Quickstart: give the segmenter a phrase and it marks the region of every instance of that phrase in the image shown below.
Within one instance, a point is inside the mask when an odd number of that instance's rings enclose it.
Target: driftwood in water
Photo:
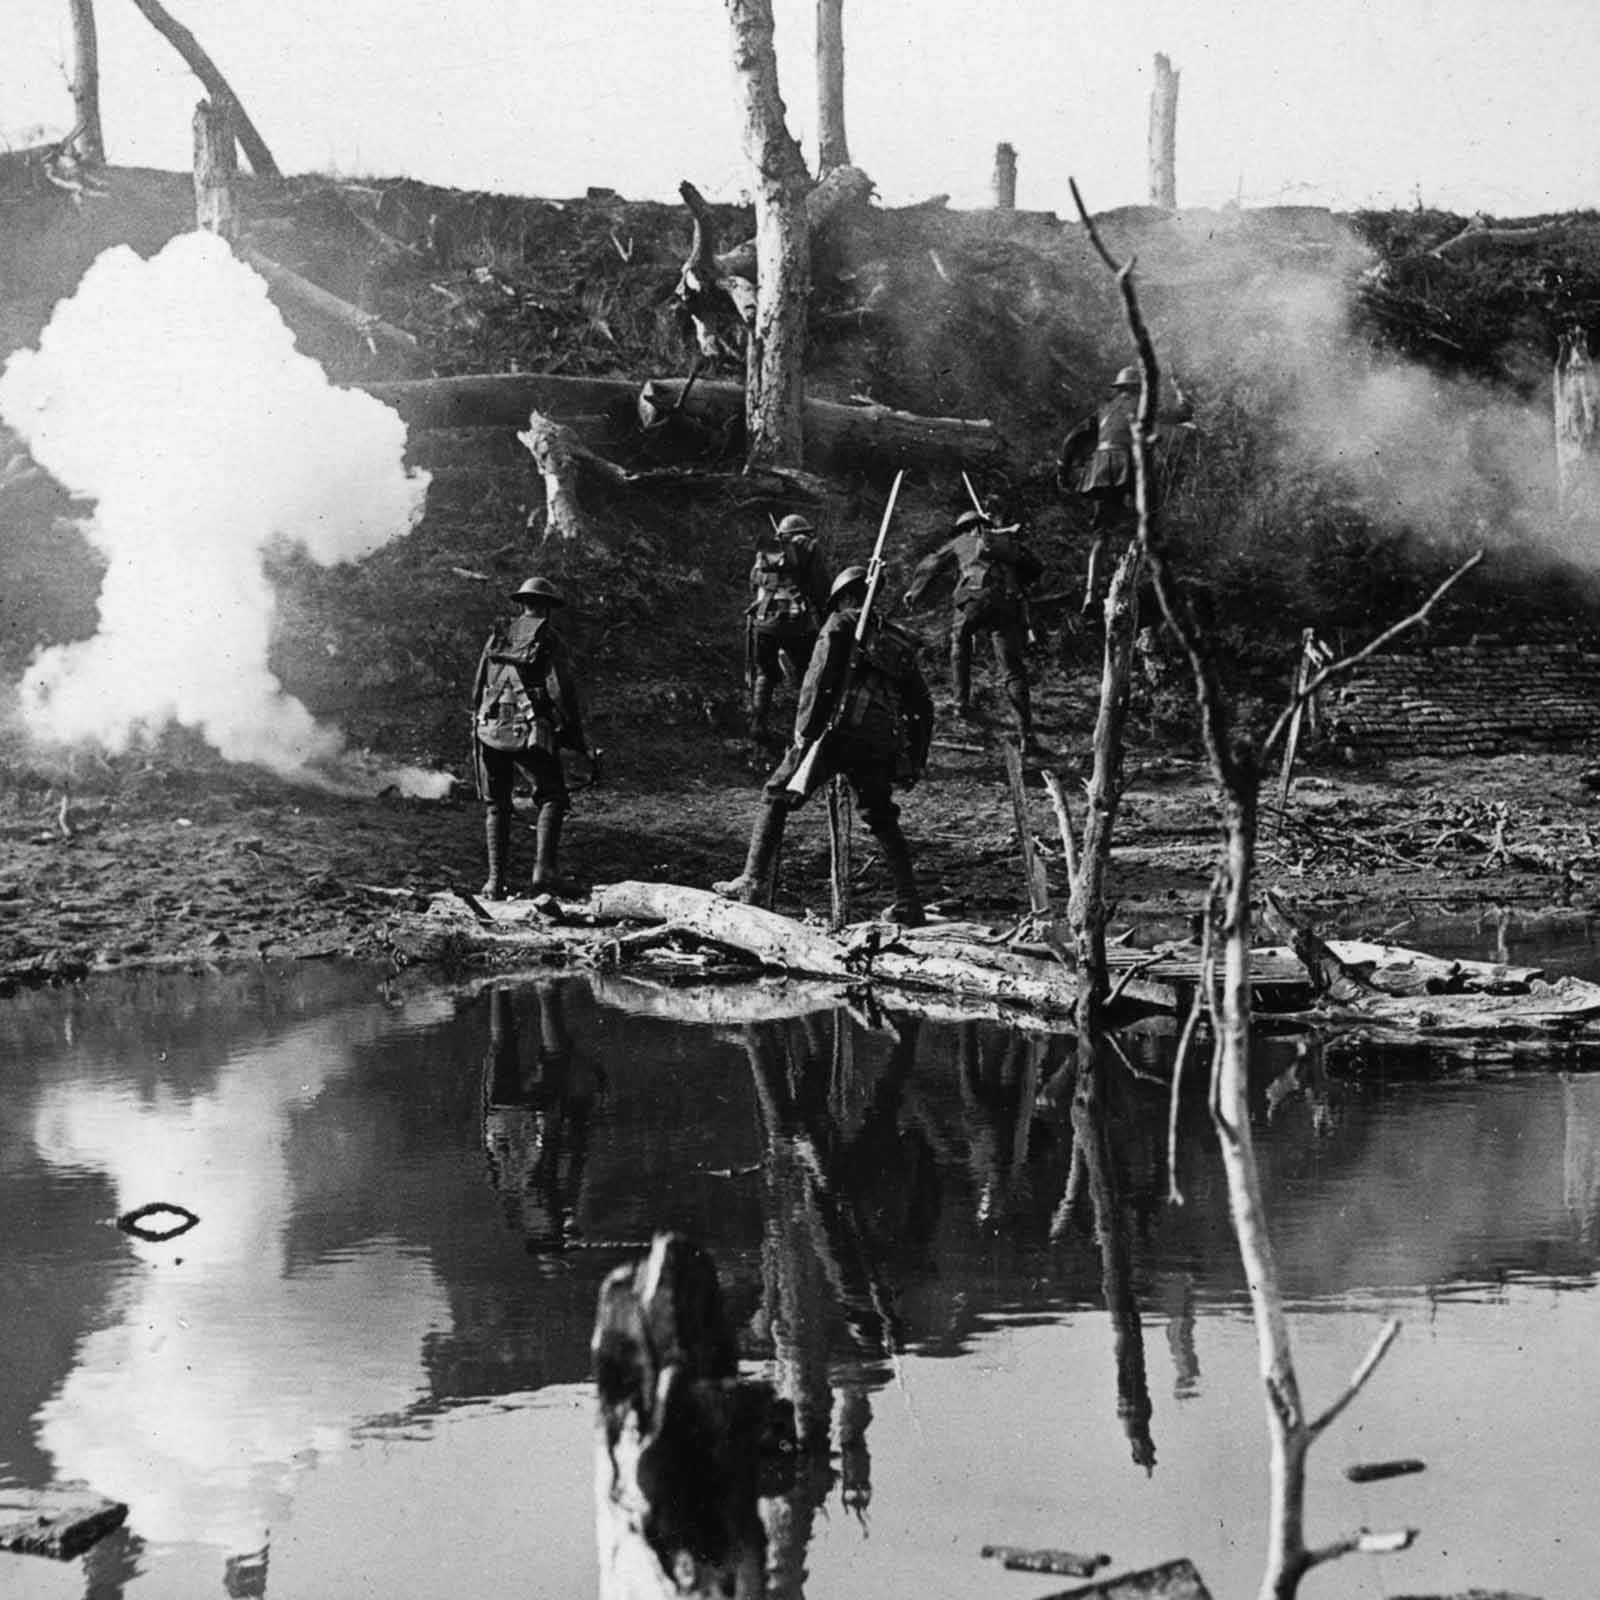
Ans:
[[[1062,1595],[1050,1596],[1050,1600],[1098,1600],[1213,1600],[1210,1593],[1192,1562],[1185,1558],[1075,1588]]]
[[[592,1348],[597,1405],[595,1498],[601,1600],[653,1600],[689,1596],[758,1600],[764,1591],[766,1536],[758,1511],[758,1479],[763,1449],[792,1439],[792,1421],[767,1384],[740,1381],[735,1333],[724,1311],[715,1266],[706,1254],[677,1235],[658,1235],[645,1261],[613,1270],[600,1291]]]
[[[78,1485],[40,1490],[13,1488],[0,1490],[0,1549],[20,1554],[38,1554],[62,1560],[70,1560],[93,1546],[99,1539],[125,1522],[128,1505],[99,1496]]]

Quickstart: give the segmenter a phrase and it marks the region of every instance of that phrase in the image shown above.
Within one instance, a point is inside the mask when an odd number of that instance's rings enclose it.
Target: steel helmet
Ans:
[[[1113,389],[1137,389],[1142,388],[1142,376],[1139,367],[1130,365],[1119,370],[1112,384]]]
[[[859,565],[852,565],[841,570],[834,580],[830,589],[829,597],[830,605],[834,604],[845,591],[858,584],[864,584],[867,579],[867,569]]]
[[[564,598],[549,580],[541,576],[536,576],[528,579],[512,592],[511,598],[518,600],[542,600],[551,605],[556,606],[565,604]]]
[[[778,523],[775,531],[780,537],[805,533],[815,532],[813,525],[803,516],[796,514],[791,514],[786,516]]]
[[[990,520],[986,514],[976,509],[969,508],[961,513],[956,519],[955,526],[958,531],[963,531],[969,528],[988,525]]]

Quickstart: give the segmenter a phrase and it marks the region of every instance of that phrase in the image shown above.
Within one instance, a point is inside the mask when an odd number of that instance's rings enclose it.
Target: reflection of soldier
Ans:
[[[754,739],[763,738],[774,688],[780,677],[795,684],[811,655],[827,605],[829,578],[809,522],[802,516],[788,515],[759,543],[750,575],[752,599],[747,611],[747,687],[749,694],[749,735]]]
[[[927,588],[946,567],[955,567],[954,614],[950,638],[950,663],[958,716],[970,718],[973,641],[977,633],[988,632],[1024,747],[1033,748],[1031,705],[1024,653],[1026,639],[1025,594],[1043,572],[1038,557],[1011,536],[1016,530],[996,528],[983,512],[967,510],[957,518],[955,535],[919,562],[905,596],[905,605],[915,609]]]
[[[519,1037],[514,990],[501,984],[489,996],[489,1042],[484,1061],[482,1133],[491,1182],[503,1198],[508,1222],[523,1234],[528,1250],[561,1249],[571,1236],[586,1161],[589,1127],[600,1086],[593,1071],[575,1054],[563,1014],[560,984],[534,987],[524,1004],[534,1012],[531,1049],[525,1050]]]
[[[1078,494],[1090,499],[1090,527],[1093,538],[1086,574],[1083,610],[1087,616],[1103,598],[1100,579],[1105,541],[1110,534],[1127,525],[1135,510],[1134,429],[1137,423],[1142,387],[1141,372],[1133,365],[1118,371],[1107,400],[1091,415],[1080,421],[1066,436],[1058,460],[1057,483],[1062,492]],[[1192,404],[1174,379],[1172,386],[1177,399],[1159,410],[1155,423],[1188,423],[1193,416]]]
[[[847,1012],[834,1012],[834,1049],[818,1037],[812,1021],[751,1026],[745,1033],[763,1131],[766,1192],[763,1262],[765,1324],[772,1340],[778,1391],[794,1403],[797,1437],[806,1456],[792,1489],[766,1507],[772,1595],[797,1598],[802,1592],[805,1550],[816,1511],[837,1480],[845,1507],[863,1513],[872,1493],[866,1433],[872,1414],[867,1392],[885,1379],[879,1363],[897,1353],[901,1328],[883,1266],[896,1260],[921,1266],[938,1220],[938,1175],[925,1132],[902,1124],[902,1104],[916,1055],[916,1024],[903,1024],[893,1052],[864,1093],[858,1093],[855,1041]],[[841,1315],[850,1336],[851,1353],[840,1363],[830,1359],[830,1325]],[[828,1468],[830,1430],[837,1427],[839,1478]]]
[[[563,822],[570,800],[559,752],[563,747],[588,756],[577,689],[567,655],[551,619],[564,600],[550,581],[535,576],[513,593],[520,613],[508,623],[497,626],[481,653],[472,693],[473,763],[478,797],[487,804],[485,833],[489,874],[481,892],[494,900],[506,896],[513,793],[519,774],[530,784],[537,812],[536,859],[531,885],[535,892],[566,893],[571,887],[558,873],[558,854]]]
[[[972,1020],[958,1024],[957,1049],[960,1087],[967,1114],[969,1162],[977,1192],[976,1219],[981,1225],[998,1226],[1017,1208],[1026,1181],[1029,1137],[1039,1079],[1040,1045],[1016,1029],[999,1030]]]
[[[860,815],[877,840],[892,878],[896,899],[888,915],[909,926],[920,926],[925,918],[907,841],[900,828],[893,787],[916,782],[926,762],[932,731],[932,701],[916,661],[915,642],[901,630],[871,615],[859,646],[854,637],[867,587],[866,570],[858,566],[844,569],[832,585],[832,608],[809,661],[796,713],[793,745],[768,779],[741,875],[713,886],[720,894],[769,908],[788,812],[833,776],[844,774],[854,791]],[[824,741],[805,795],[796,796],[787,788],[811,745],[820,738]]]

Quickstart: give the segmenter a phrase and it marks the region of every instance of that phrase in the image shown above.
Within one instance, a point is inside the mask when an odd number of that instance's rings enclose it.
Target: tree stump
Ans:
[[[758,1507],[758,1479],[763,1448],[785,1432],[792,1443],[792,1422],[768,1384],[738,1380],[735,1336],[723,1309],[716,1269],[708,1255],[678,1235],[658,1234],[645,1261],[615,1269],[601,1288],[592,1347],[597,1403],[595,1494],[600,1600],[666,1600],[667,1596],[759,1600],[764,1591],[766,1538]]]
[[[1151,98],[1149,152],[1150,204],[1169,210],[1177,209],[1175,158],[1177,106],[1180,75],[1172,69],[1169,57],[1158,52],[1155,57],[1155,84]]]
[[[585,536],[586,528],[577,497],[579,464],[587,452],[571,429],[536,410],[530,413],[526,430],[516,436],[530,453],[544,481],[547,514],[544,538],[579,539]]]

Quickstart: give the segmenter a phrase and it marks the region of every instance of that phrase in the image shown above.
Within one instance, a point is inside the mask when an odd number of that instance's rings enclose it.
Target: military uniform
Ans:
[[[969,510],[958,519],[956,535],[919,562],[905,597],[907,606],[915,608],[930,583],[948,566],[955,567],[954,614],[950,638],[950,662],[958,715],[970,716],[973,639],[978,632],[989,632],[1008,698],[1025,746],[1033,746],[1031,703],[1024,653],[1026,640],[1025,593],[1041,577],[1042,564],[1027,547],[991,525],[981,513]]]
[[[1064,440],[1057,466],[1057,486],[1062,492],[1079,494],[1090,499],[1090,528],[1094,538],[1088,562],[1083,610],[1090,611],[1100,600],[1099,570],[1106,536],[1133,516],[1136,485],[1134,435],[1140,406],[1142,379],[1137,367],[1125,367],[1118,373],[1107,401],[1073,428]],[[1182,424],[1192,420],[1193,406],[1175,384],[1176,401],[1157,410],[1157,424]]]
[[[747,671],[751,737],[763,737],[773,692],[780,677],[796,680],[810,657],[827,604],[829,577],[810,524],[802,517],[788,515],[758,549],[750,574],[751,603],[747,610]]]
[[[836,607],[822,627],[801,686],[791,747],[766,782],[743,874],[716,886],[717,892],[769,907],[787,813],[837,774],[846,777],[854,791],[860,816],[879,843],[894,884],[896,899],[890,915],[912,926],[923,922],[923,910],[907,843],[900,828],[893,788],[915,782],[926,765],[933,724],[932,700],[916,661],[916,639],[905,631],[871,616],[859,647],[854,638],[860,613],[862,568],[844,571],[834,585]],[[792,794],[788,787],[812,744],[826,733],[805,794]]]
[[[526,604],[521,614],[493,631],[480,656],[472,692],[473,762],[477,795],[487,804],[485,834],[489,876],[482,889],[484,896],[501,899],[506,893],[513,792],[519,775],[530,784],[536,809],[536,861],[531,886],[535,892],[562,892],[569,887],[560,877],[557,864],[561,831],[570,802],[560,752],[564,748],[588,755],[578,692],[567,652],[553,625],[550,609],[564,603],[552,584],[537,578],[525,583],[513,597]]]

